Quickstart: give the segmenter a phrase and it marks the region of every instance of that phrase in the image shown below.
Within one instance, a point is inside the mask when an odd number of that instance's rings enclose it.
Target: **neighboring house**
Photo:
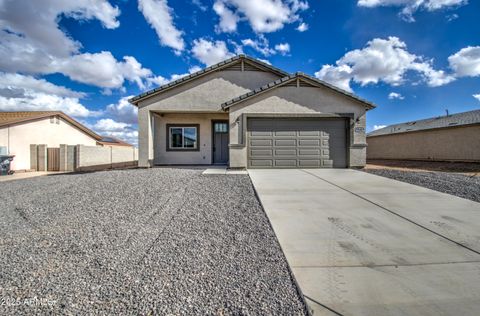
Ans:
[[[30,144],[43,144],[53,148],[59,147],[60,144],[75,145],[98,146],[132,146],[128,144],[110,137],[102,137],[62,112],[56,111],[32,111],[28,112],[0,112],[0,145],[8,154],[15,155],[12,165],[12,170],[24,170],[31,169],[30,158]]]
[[[443,161],[468,161],[480,162],[480,110],[461,113],[438,117],[415,121],[392,125],[372,132],[367,135],[367,141],[368,145],[367,156],[370,159],[426,160]]]
[[[195,164],[227,164],[233,168],[244,168],[361,167],[366,164],[365,113],[374,105],[351,94],[302,73],[291,74],[245,55],[239,55],[133,98],[129,101],[138,107],[139,133],[139,166]]]

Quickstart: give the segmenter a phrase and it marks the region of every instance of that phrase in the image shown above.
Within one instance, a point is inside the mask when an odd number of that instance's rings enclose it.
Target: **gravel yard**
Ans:
[[[0,314],[130,314],[255,315],[260,314],[283,315],[302,315],[306,313],[304,304],[292,279],[286,261],[266,216],[255,196],[249,177],[245,175],[201,175],[201,170],[156,168],[148,170],[130,170],[48,176],[9,182],[2,186],[0,217]]]
[[[424,187],[475,201],[480,203],[480,177],[455,173],[441,172],[423,172],[407,170],[377,169],[364,169],[366,172],[393,179]]]

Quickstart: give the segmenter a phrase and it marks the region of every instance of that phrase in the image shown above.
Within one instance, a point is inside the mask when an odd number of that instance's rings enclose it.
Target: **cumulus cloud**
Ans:
[[[80,117],[94,116],[100,113],[90,110],[80,103],[79,98],[84,97],[84,93],[74,91],[65,87],[55,85],[43,79],[37,79],[33,77],[17,74],[0,73],[0,111],[28,111],[51,110],[57,110],[62,111],[71,116]]]
[[[392,100],[395,99],[403,100],[404,98],[404,96],[399,93],[393,92],[391,92],[388,96],[388,98]]]
[[[264,33],[273,32],[283,28],[285,24],[292,23],[300,19],[298,13],[308,9],[308,2],[297,0],[216,0],[214,4],[214,10],[220,18],[220,22],[216,29],[222,32],[231,32],[236,31],[238,22],[242,20],[248,21],[253,30],[258,33]]]
[[[159,38],[161,45],[173,48],[178,55],[184,50],[185,46],[183,38],[182,39],[183,32],[177,29],[173,22],[173,10],[168,5],[167,0],[138,0],[138,7],[147,21],[155,30]]]
[[[301,23],[300,23],[296,29],[296,30],[300,32],[304,32],[308,30],[309,28],[308,24],[307,24],[303,22]]]
[[[148,69],[144,68],[134,57],[129,56],[125,56],[123,61],[117,61],[110,52],[104,51],[102,52],[93,54],[87,53],[75,55],[65,59],[56,61],[52,65],[52,70],[55,70],[67,76],[71,79],[80,82],[93,85],[104,88],[118,88],[122,86],[125,80],[135,82],[140,88],[144,88],[143,79],[152,76],[152,72]]]
[[[354,50],[347,53],[333,65],[325,65],[314,75],[318,78],[326,81],[348,91],[352,91],[350,86],[351,80],[363,86],[372,83],[384,82],[393,86],[397,86],[404,83],[407,72],[414,72],[418,74],[424,82],[433,87],[444,85],[456,79],[452,76],[441,70],[435,70],[432,66],[432,61],[408,52],[406,44],[396,37],[390,37],[386,39],[375,38],[367,43],[366,47]]]
[[[166,84],[172,81],[174,81],[181,78],[193,73],[201,70],[201,67],[197,66],[194,66],[189,69],[188,73],[178,74],[172,74],[169,79],[162,76],[158,76],[152,77],[147,79],[148,86],[157,85],[157,86],[161,86]]]
[[[137,120],[138,114],[138,108],[127,101],[134,96],[131,95],[127,96],[121,98],[117,103],[110,104],[106,106],[105,113],[111,118],[119,122],[130,124],[137,124],[138,118]]]
[[[125,141],[136,146],[138,143],[138,133],[137,126],[133,124],[123,123],[125,122],[119,122],[110,118],[102,118],[94,123],[93,125],[86,123],[85,125],[92,129],[98,134],[104,136],[109,136],[117,138]]]
[[[480,94],[474,94],[473,97],[479,101],[480,101]]]
[[[480,46],[470,47],[464,48],[449,57],[448,59],[450,66],[455,72],[456,76],[463,77],[467,76],[472,77],[480,76]]]
[[[285,55],[289,53],[290,51],[290,44],[288,43],[283,43],[275,45],[275,49],[283,55]]]
[[[249,38],[241,41],[243,47],[250,47],[259,52],[263,55],[265,56],[269,56],[276,53],[275,49],[272,49],[269,45],[269,41],[263,36],[259,36],[258,40],[253,40]]]
[[[56,73],[61,73],[76,81],[108,89],[121,88],[125,80],[135,82],[143,89],[143,79],[151,75],[151,71],[142,67],[136,59],[130,56],[123,57],[123,61],[118,61],[110,52],[90,53],[80,53],[81,44],[73,39],[60,29],[58,24],[62,15],[71,17],[78,20],[98,19],[105,28],[115,28],[119,26],[117,18],[120,13],[119,9],[110,5],[109,1],[75,0],[53,1],[55,0],[35,1],[20,0],[16,1],[6,0],[0,2],[0,64],[0,71],[11,72],[20,72],[25,74],[40,75]]]
[[[424,9],[429,11],[433,11],[441,9],[461,6],[467,4],[469,0],[358,0],[357,4],[360,6],[372,8],[372,7],[387,6],[393,6],[402,8],[400,14],[404,20],[411,22],[415,21],[413,15],[416,11],[420,9]]]
[[[374,131],[380,129],[387,127],[387,125],[374,125],[373,129]]]
[[[196,58],[203,63],[208,66],[219,62],[234,56],[234,54],[229,51],[224,41],[211,41],[201,38],[194,40],[192,50],[191,50],[195,58]]]

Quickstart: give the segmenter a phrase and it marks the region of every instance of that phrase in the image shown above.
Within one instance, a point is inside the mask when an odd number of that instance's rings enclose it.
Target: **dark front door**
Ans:
[[[213,164],[227,164],[229,160],[229,150],[228,146],[229,142],[229,130],[228,121],[213,121],[212,129],[213,131]]]

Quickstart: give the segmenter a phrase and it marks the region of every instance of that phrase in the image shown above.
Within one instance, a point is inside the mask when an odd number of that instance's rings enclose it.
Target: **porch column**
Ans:
[[[138,147],[139,145],[139,153],[138,166],[143,168],[147,168],[153,166],[153,116],[150,111],[146,108],[139,108],[138,112],[139,138]]]

